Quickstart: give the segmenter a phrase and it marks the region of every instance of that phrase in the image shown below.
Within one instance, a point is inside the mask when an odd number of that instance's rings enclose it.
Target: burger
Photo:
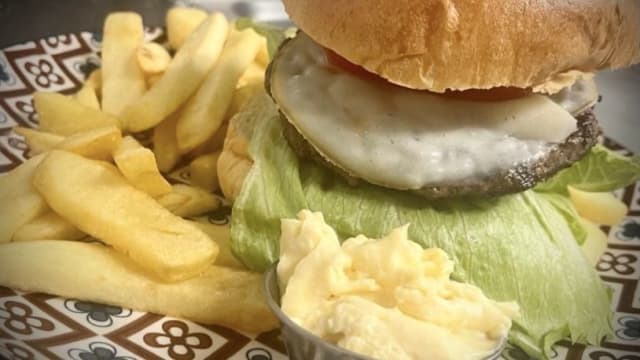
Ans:
[[[408,190],[430,198],[475,195],[492,196],[524,191],[583,157],[597,141],[600,131],[592,110],[599,97],[592,74],[599,69],[629,66],[639,59],[640,5],[633,1],[590,1],[576,4],[562,1],[303,1],[284,1],[289,16],[301,29],[299,35],[285,43],[270,68],[268,90],[284,117],[287,139],[299,155],[319,161],[346,177],[398,190]]]
[[[279,256],[280,219],[294,217],[302,208],[321,212],[342,239],[360,234],[378,238],[394,228],[409,223],[409,238],[423,246],[443,248],[455,261],[454,279],[478,285],[491,299],[519,302],[521,313],[510,333],[509,341],[534,358],[551,358],[553,344],[563,339],[595,345],[611,334],[610,292],[601,281],[586,253],[606,246],[606,238],[577,212],[568,193],[568,186],[588,192],[610,192],[640,179],[640,158],[621,157],[597,143],[601,134],[593,109],[599,98],[593,75],[598,70],[625,67],[640,61],[640,3],[634,0],[549,1],[449,0],[283,0],[287,12],[299,30],[295,36],[284,41],[274,54],[265,79],[266,94],[254,97],[230,123],[225,147],[243,159],[242,172],[231,216],[231,244],[233,252],[247,267],[264,272]],[[223,151],[218,167],[228,159]]]

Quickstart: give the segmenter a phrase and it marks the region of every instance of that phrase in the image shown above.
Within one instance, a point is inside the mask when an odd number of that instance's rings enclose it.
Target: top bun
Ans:
[[[438,92],[449,90],[484,89],[503,86],[526,88],[544,87],[545,82],[566,78],[568,74],[587,73],[606,68],[621,68],[640,61],[640,1],[636,0],[438,0],[283,0],[287,12],[296,25],[321,45],[333,50],[348,60],[401,86]]]

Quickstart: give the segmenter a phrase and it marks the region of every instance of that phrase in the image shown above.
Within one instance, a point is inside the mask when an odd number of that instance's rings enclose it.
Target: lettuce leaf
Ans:
[[[233,252],[252,270],[264,271],[277,259],[281,217],[295,217],[298,211],[304,208],[323,212],[326,220],[344,238],[362,233],[371,237],[379,237],[398,226],[410,223],[410,237],[424,247],[437,246],[448,252],[456,264],[454,279],[476,284],[489,296],[498,300],[516,300],[521,307],[521,317],[516,320],[510,335],[511,341],[536,358],[548,358],[552,343],[568,336],[575,342],[597,343],[611,332],[608,292],[594,270],[583,256],[567,219],[574,215],[562,210],[562,200],[532,191],[492,199],[456,200],[428,202],[413,195],[365,184],[354,187],[314,163],[299,161],[284,139],[278,114],[270,100],[265,96],[256,100],[249,112],[259,111],[261,115],[250,143],[250,153],[254,160],[254,165],[233,208],[231,236]]]
[[[580,190],[595,192],[609,192],[632,184],[640,180],[640,156],[626,157],[612,151],[601,145],[596,145],[585,157],[568,168],[561,171],[552,178],[536,186],[535,190],[543,192],[554,192],[567,194],[567,186],[570,185]]]

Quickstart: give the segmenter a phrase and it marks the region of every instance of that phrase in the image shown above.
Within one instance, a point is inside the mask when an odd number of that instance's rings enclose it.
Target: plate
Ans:
[[[71,359],[111,359],[115,360],[144,359],[233,359],[254,360],[287,359],[278,330],[260,334],[249,334],[222,327],[202,325],[179,319],[117,307],[34,293],[26,293],[0,286],[0,355],[10,359],[54,358]],[[23,139],[10,131],[15,126],[37,127],[38,123],[31,95],[35,90],[54,91],[70,94],[78,89],[87,74],[99,66],[100,34],[81,32],[48,37],[0,50],[0,174],[9,171],[25,160],[28,149]],[[612,322],[614,337],[604,342],[602,347],[588,347],[562,342],[554,347],[553,359],[625,360],[640,359],[640,260],[640,182],[616,193],[631,207],[628,216],[619,226],[603,228],[609,235],[609,247],[596,267],[600,276],[612,290]],[[521,350],[508,346],[501,357],[508,360],[523,360],[528,358]],[[158,40],[164,36],[161,28],[146,29],[146,38]],[[210,220],[218,223],[228,221],[228,209],[209,216]],[[628,150],[613,141],[606,139],[605,144],[612,149],[628,155]],[[188,175],[177,171],[174,181],[188,181]]]

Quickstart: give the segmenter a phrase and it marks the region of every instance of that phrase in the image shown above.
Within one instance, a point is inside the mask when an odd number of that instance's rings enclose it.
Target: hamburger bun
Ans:
[[[287,13],[300,28],[322,46],[329,48],[348,60],[400,86],[437,92],[450,90],[485,89],[497,87],[509,87],[545,89],[548,82],[575,78],[577,74],[588,73],[607,68],[623,68],[640,61],[640,0],[595,0],[575,2],[566,0],[534,0],[530,1],[478,0],[283,0]]]

